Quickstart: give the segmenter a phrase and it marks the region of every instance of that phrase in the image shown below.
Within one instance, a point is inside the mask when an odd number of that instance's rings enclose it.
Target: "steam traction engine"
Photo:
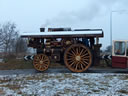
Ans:
[[[72,30],[71,28],[48,28],[48,31],[45,31],[45,28],[40,28],[40,31],[42,32],[34,33],[23,33],[21,36],[21,37],[30,39],[29,40],[29,42],[28,47],[32,47],[37,49],[37,53],[34,57],[33,62],[34,68],[39,71],[43,71],[47,70],[50,64],[50,62],[55,61],[63,61],[68,69],[74,72],[82,72],[87,70],[91,65],[95,64],[99,64],[99,60],[100,50],[101,44],[99,44],[99,38],[102,37],[103,37],[103,33],[102,29],[76,29]]]

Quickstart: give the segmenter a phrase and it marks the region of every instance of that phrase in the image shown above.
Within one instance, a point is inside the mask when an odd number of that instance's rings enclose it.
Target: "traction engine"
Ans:
[[[45,28],[40,28],[41,33],[30,33],[32,34],[26,33],[22,34],[21,37],[27,37],[29,40],[28,47],[32,47],[36,49],[37,53],[37,54],[34,55],[33,64],[35,69],[39,71],[43,71],[47,70],[51,62],[64,62],[67,68],[73,72],[83,72],[87,70],[91,65],[99,64],[100,58],[100,50],[101,44],[99,44],[99,38],[102,37],[103,37],[103,33],[102,29],[76,29],[72,30],[71,28],[48,28],[48,30],[49,31],[45,32]]]

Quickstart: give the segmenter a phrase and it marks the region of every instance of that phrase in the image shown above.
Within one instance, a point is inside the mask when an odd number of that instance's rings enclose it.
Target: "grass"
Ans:
[[[0,63],[0,67],[1,65],[0,70],[8,70],[21,69],[33,69],[34,68],[31,61],[24,61],[23,59],[19,60],[15,59],[12,59],[8,60],[8,61],[4,63]]]
[[[128,75],[124,75],[126,76],[120,76],[119,79],[126,80],[128,80]]]
[[[5,93],[1,88],[0,90],[0,96],[4,96],[5,94]]]
[[[26,77],[26,80],[37,80],[35,81],[41,80],[45,82],[46,80],[47,78],[48,80],[48,77],[44,78],[46,77],[38,76],[32,76],[34,77],[28,76],[30,77]]]
[[[0,63],[0,67],[1,65],[0,70],[8,70],[21,69],[34,69],[33,62],[31,61],[26,61],[23,59],[19,59],[9,58],[11,59],[7,59],[6,62]],[[62,65],[58,63],[52,63],[52,61],[49,67],[50,68],[63,67],[66,65]]]
[[[107,90],[104,88],[99,88],[99,90]]]
[[[11,80],[0,80],[0,85],[2,83],[6,83],[10,81]]]
[[[7,62],[1,63],[0,62],[0,67],[1,65],[0,70],[7,70],[22,69],[34,69],[33,62],[31,61],[24,61],[23,59],[19,59],[11,58],[11,57],[5,60]],[[65,64],[62,64],[58,62],[59,63],[51,62],[49,68],[59,68],[57,67],[61,68],[64,67],[62,68],[66,68]],[[104,60],[101,60],[99,65],[95,66],[93,66],[91,67],[98,68],[111,68],[109,67],[108,67]]]
[[[100,82],[100,84],[104,85],[102,86],[106,86],[110,87],[108,83],[109,82],[102,82],[104,81]]]
[[[99,93],[101,91],[99,90],[93,89],[92,91],[96,93]]]
[[[104,67],[111,67],[112,63],[111,60],[109,60],[101,59],[100,62],[101,63],[97,66]]]
[[[118,92],[124,94],[128,94],[128,91],[126,90],[120,89],[122,90],[118,90]]]
[[[20,85],[16,85],[12,84],[13,85],[10,84],[6,84],[8,85],[0,85],[0,87],[6,87],[12,90],[19,90],[21,88]]]

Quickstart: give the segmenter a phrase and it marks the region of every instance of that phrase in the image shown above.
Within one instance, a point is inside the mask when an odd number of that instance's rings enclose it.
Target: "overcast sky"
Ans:
[[[99,41],[103,44],[103,48],[104,48],[109,45],[110,45],[110,12],[115,10],[119,12],[113,12],[112,20],[113,22],[113,40],[118,39],[128,40],[128,33],[127,35],[128,27],[127,29],[128,23],[128,11],[120,11],[123,10],[128,10],[128,0],[0,0],[0,24],[10,21],[16,23],[18,28],[22,34],[22,32],[39,32],[39,28],[42,27],[63,27],[82,28],[96,28],[103,29],[104,31],[104,38]]]

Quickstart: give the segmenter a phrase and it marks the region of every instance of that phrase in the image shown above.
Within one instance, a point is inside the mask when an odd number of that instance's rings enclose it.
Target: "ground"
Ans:
[[[111,95],[110,96],[114,95],[115,96],[124,95],[124,96],[128,94],[128,75],[126,74],[108,73],[104,74],[106,73],[37,73],[39,74],[27,75],[8,75],[0,76],[0,95],[18,96],[16,95],[23,96],[87,96],[85,95],[92,96],[102,96],[100,95],[107,96]]]
[[[54,64],[56,63],[51,64],[49,70],[44,73],[36,73],[33,68],[32,61],[28,61],[26,62],[22,60],[14,60],[12,59],[7,62],[4,63],[0,63],[0,89],[0,96],[87,96],[85,95],[92,96],[113,96],[111,95],[117,96],[121,95],[122,96],[127,96],[128,92],[128,75],[126,74],[121,74],[120,75],[119,70],[111,69],[116,71],[118,72],[116,73],[107,73],[109,71],[105,71],[106,73],[71,73],[68,69],[63,66],[59,64]],[[103,64],[100,66],[97,67],[101,69],[104,68],[107,68],[105,64],[101,63]],[[60,68],[56,70],[50,69],[56,67]],[[18,71],[22,70],[22,72],[20,72]],[[24,70],[27,70],[27,73],[25,73],[26,71]],[[128,71],[124,71],[122,72],[126,72]],[[98,68],[96,67],[95,67],[96,69]],[[31,71],[28,70],[33,70]]]

